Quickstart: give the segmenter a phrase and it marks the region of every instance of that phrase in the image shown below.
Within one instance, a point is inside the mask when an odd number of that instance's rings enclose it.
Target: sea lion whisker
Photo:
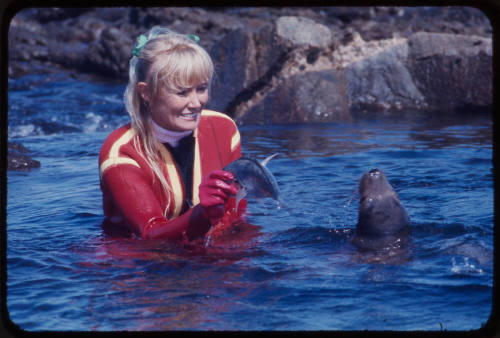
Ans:
[[[357,187],[352,191],[350,199],[348,200],[344,206],[344,207],[348,207],[355,198],[356,198],[358,191],[359,188]]]

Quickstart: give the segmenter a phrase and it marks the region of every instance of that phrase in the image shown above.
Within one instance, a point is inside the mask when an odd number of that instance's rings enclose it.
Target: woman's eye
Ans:
[[[197,92],[201,93],[205,92],[208,88],[208,86],[204,85],[203,86],[197,87]]]
[[[187,90],[180,90],[182,91],[178,91],[176,94],[179,96],[187,96],[188,92]]]

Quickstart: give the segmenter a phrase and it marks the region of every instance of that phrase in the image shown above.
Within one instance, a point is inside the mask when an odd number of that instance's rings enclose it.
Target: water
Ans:
[[[41,163],[41,168],[26,172],[8,172],[7,197],[7,311],[13,323],[26,331],[151,330],[459,330],[478,329],[489,320],[492,303],[493,257],[493,214],[492,124],[490,115],[419,117],[409,112],[398,118],[359,116],[352,124],[328,124],[252,127],[241,127],[244,154],[259,159],[279,153],[267,166],[275,174],[285,206],[278,210],[275,203],[267,200],[249,203],[250,221],[261,227],[259,237],[220,244],[209,248],[135,239],[106,238],[101,229],[102,214],[96,157],[107,133],[128,120],[120,102],[124,86],[84,82],[62,76],[50,79],[30,76],[9,82],[9,140],[23,143]],[[357,219],[356,185],[362,173],[376,167],[384,170],[410,215],[413,232],[411,244],[400,252],[376,257],[359,251],[350,243]]]

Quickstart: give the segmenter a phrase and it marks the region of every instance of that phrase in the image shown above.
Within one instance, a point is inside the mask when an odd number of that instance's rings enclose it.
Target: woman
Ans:
[[[125,106],[131,118],[130,123],[112,132],[102,146],[99,161],[104,213],[106,218],[103,224],[105,228],[120,229],[139,235],[143,238],[190,239],[201,237],[224,216],[224,205],[237,191],[232,183],[234,176],[220,169],[241,156],[240,135],[234,122],[227,115],[203,109],[207,102],[214,69],[210,56],[197,43],[198,37],[191,35],[182,35],[160,27],[154,27],[147,34],[139,37],[130,62],[129,82],[124,95]]]

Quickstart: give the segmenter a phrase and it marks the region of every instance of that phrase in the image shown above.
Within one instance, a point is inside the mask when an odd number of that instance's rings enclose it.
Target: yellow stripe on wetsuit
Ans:
[[[197,128],[193,134],[195,138],[195,150],[194,154],[193,175],[193,184],[192,199],[193,205],[199,204],[199,186],[201,183],[202,176],[201,169],[201,163],[197,130]],[[215,116],[219,117],[224,118],[232,122],[235,126],[236,133],[231,137],[231,153],[240,143],[240,134],[233,120],[228,116],[222,113],[210,110],[203,110],[202,113],[203,116]]]
[[[140,168],[139,164],[134,160],[128,157],[120,157],[119,154],[120,147],[129,142],[135,136],[135,132],[131,129],[130,129],[121,136],[113,145],[110,150],[108,157],[100,166],[100,176],[102,177],[105,171],[109,168],[116,165],[123,164],[131,164],[136,166]]]
[[[192,197],[192,202],[194,206],[200,203],[199,198],[199,186],[201,183],[201,164],[199,146],[197,131],[197,128],[193,134],[195,138],[194,158],[193,169],[193,174]]]
[[[177,169],[176,165],[170,152],[166,147],[160,147],[162,156],[165,162],[166,167],[168,176],[172,191],[174,206],[173,212],[170,218],[172,219],[178,217],[181,213],[184,201],[184,196],[182,187],[181,182],[181,178]]]

